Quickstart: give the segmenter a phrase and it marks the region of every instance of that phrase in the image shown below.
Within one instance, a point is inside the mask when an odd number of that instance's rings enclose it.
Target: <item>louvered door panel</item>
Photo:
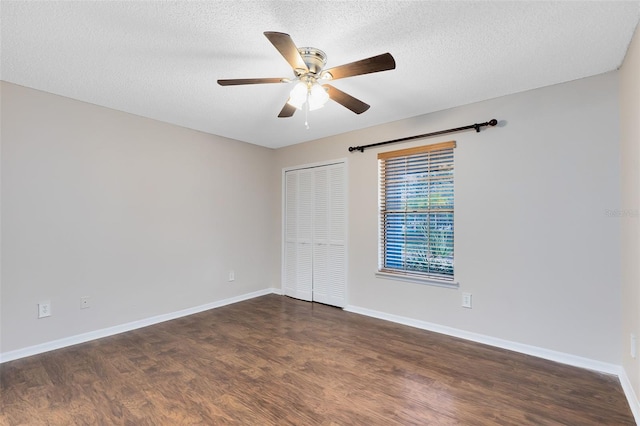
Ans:
[[[314,177],[313,170],[305,169],[298,172],[297,205],[297,238],[298,242],[311,244],[313,240],[313,221],[314,199]]]
[[[328,271],[330,284],[329,285],[327,301],[325,303],[335,306],[344,307],[346,303],[346,249],[344,245],[336,245],[332,244],[329,248],[328,259],[330,266]]]
[[[327,303],[336,306],[344,307],[346,303],[346,222],[347,218],[346,209],[346,169],[344,164],[337,164],[329,168],[328,182],[330,206],[328,219],[329,223],[329,232],[328,251],[330,268],[327,272],[330,285],[329,284]]]
[[[297,272],[296,291],[292,296],[303,300],[312,301],[313,299],[313,246],[309,243],[298,243],[296,248],[297,254],[296,263],[297,261],[296,272]]]
[[[285,175],[285,232],[283,277],[284,283],[284,294],[290,296],[295,297],[297,285],[297,222],[297,211],[298,175],[297,173],[292,172]]]
[[[285,240],[288,242],[295,242],[297,237],[297,208],[298,186],[297,188],[298,177],[297,173],[289,172],[291,173],[286,173],[285,186],[285,198],[286,202],[285,207]]]
[[[314,251],[313,300],[322,303],[328,303],[329,295],[330,278],[328,272],[330,266],[328,254],[329,229],[330,225],[329,221],[330,197],[328,179],[329,167],[322,167],[314,169],[314,239],[313,243]]]
[[[332,165],[289,171],[285,175],[285,214],[284,235],[285,239],[283,277],[285,294],[294,297],[305,300],[312,300],[336,306],[344,307],[346,303],[346,204],[345,165],[341,163]]]
[[[331,243],[344,245],[346,238],[346,197],[345,170],[343,164],[338,167],[333,167],[330,171],[329,177],[330,199],[331,201],[329,223],[330,221],[330,239]]]
[[[287,172],[285,178],[285,241],[284,264],[283,270],[284,290],[285,295],[305,300],[312,300],[313,275],[312,262],[313,249],[312,244],[313,219],[312,215],[313,205],[313,196],[309,192],[313,187],[313,175],[306,170]]]
[[[314,244],[313,263],[313,300],[321,303],[330,304],[330,294],[331,282],[330,271],[332,267],[329,254],[330,250],[328,244]]]
[[[311,301],[313,296],[313,249],[312,245],[313,239],[313,219],[314,199],[313,195],[314,181],[313,170],[306,169],[298,171],[297,204],[297,275],[296,292],[295,297],[305,300]]]
[[[328,176],[330,176],[326,166],[321,168],[314,169],[314,220],[313,227],[315,244],[327,244],[329,239],[330,224],[328,218],[330,207],[330,197]]]

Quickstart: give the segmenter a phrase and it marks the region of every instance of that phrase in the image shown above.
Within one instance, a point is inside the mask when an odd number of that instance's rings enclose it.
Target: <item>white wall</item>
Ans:
[[[640,30],[637,28],[620,72],[621,149],[622,169],[622,197],[620,222],[622,239],[622,351],[622,364],[634,390],[637,399],[640,400],[640,344],[636,343],[637,358],[633,359],[630,354],[630,336],[632,332],[640,342]],[[636,404],[640,410],[640,401]]]
[[[2,82],[2,222],[1,353],[180,310],[272,287],[270,270],[278,268],[278,258],[272,254],[272,188],[268,183],[273,165],[273,150],[198,132]],[[51,300],[53,316],[37,320],[37,302]],[[90,309],[79,310],[81,296],[90,296]],[[229,269],[235,270],[236,281],[227,281]]]
[[[278,175],[273,177],[273,193],[281,189],[281,168],[348,156],[349,248],[348,303],[353,306],[427,322],[616,365],[621,363],[620,321],[621,315],[620,231],[618,220],[606,214],[620,207],[618,76],[616,72],[513,95],[277,150],[275,155]],[[383,151],[456,139],[456,192],[455,267],[460,289],[456,290],[377,278],[377,153]],[[500,120],[499,127],[485,129],[479,135],[473,131],[348,154],[347,147],[420,134],[485,121],[493,118]],[[473,293],[473,310],[461,308],[461,291]],[[280,228],[281,212],[278,203],[273,226]]]

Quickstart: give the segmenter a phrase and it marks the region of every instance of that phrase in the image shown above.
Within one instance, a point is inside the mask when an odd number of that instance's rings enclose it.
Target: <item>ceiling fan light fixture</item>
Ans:
[[[306,82],[299,81],[294,87],[291,91],[288,103],[298,109],[301,109],[304,104],[307,100],[308,92],[308,87]]]
[[[329,96],[326,90],[321,85],[316,82],[310,83],[312,82],[299,81],[293,88],[290,93],[288,104],[298,109],[302,109],[305,103],[307,103],[310,111],[316,110],[324,106],[329,101]]]
[[[314,83],[311,87],[309,91],[308,101],[309,105],[309,110],[312,111],[320,108],[324,106],[329,100],[329,96],[326,90],[318,83]]]

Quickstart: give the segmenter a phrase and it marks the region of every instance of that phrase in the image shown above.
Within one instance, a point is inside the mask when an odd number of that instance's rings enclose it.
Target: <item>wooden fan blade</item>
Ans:
[[[329,69],[322,72],[322,77],[329,73],[333,80],[342,78],[383,71],[395,69],[395,61],[393,57],[390,53],[386,53],[380,55],[361,60]]]
[[[218,84],[222,86],[241,85],[255,84],[276,83],[280,83],[287,82],[282,78],[254,78],[252,79],[221,79],[217,80]]]
[[[326,89],[328,94],[331,99],[342,105],[357,114],[360,114],[366,111],[371,107],[369,105],[350,95],[330,85],[326,84],[321,87]]]
[[[300,70],[303,72],[308,72],[308,68],[300,54],[298,49],[289,35],[284,33],[276,32],[264,32],[264,34],[285,59],[291,66],[295,70]]]
[[[285,104],[278,116],[280,118],[284,118],[293,116],[296,110],[296,108],[288,103],[285,103]]]

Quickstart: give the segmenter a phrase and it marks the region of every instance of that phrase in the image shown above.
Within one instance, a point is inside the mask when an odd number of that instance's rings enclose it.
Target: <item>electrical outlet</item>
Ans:
[[[51,302],[47,301],[45,302],[40,302],[38,305],[38,318],[43,318],[51,316]]]
[[[472,308],[472,294],[470,293],[462,293],[462,307],[468,308]]]
[[[232,269],[231,271],[229,271],[228,277],[228,281],[231,282],[235,280],[235,273]]]
[[[86,296],[80,298],[80,309],[86,309],[90,307],[90,297]]]
[[[635,359],[637,356],[637,339],[635,335],[635,334],[632,333],[630,336],[630,353],[631,357]]]

